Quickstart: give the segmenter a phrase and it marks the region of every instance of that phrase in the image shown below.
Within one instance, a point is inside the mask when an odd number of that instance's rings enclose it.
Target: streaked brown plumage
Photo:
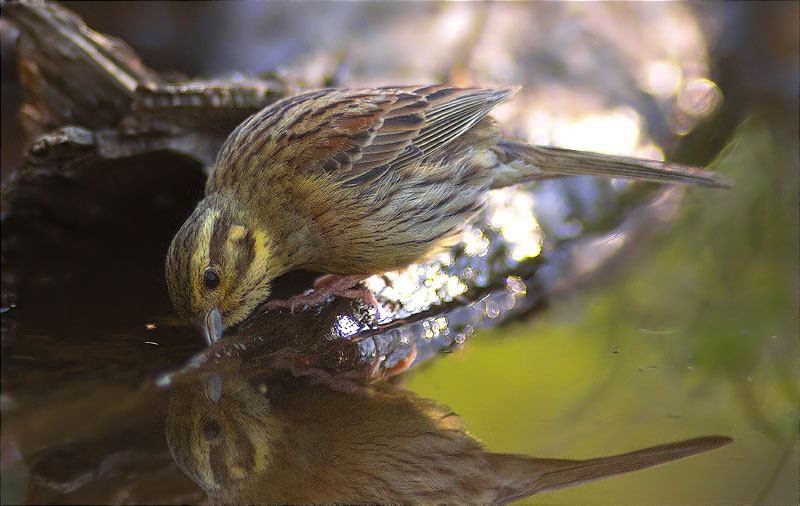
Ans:
[[[461,419],[449,409],[382,382],[374,385],[372,395],[347,395],[322,386],[304,385],[295,380],[287,389],[264,396],[242,378],[206,373],[204,380],[177,386],[171,395],[167,418],[166,439],[176,463],[218,503],[245,504],[488,504],[504,503],[668,462],[730,444],[730,437],[708,436],[644,449],[621,455],[585,460],[542,459],[519,455],[486,453],[475,439],[465,432]]]
[[[170,295],[179,314],[205,328],[211,341],[220,338],[222,329],[242,321],[269,297],[271,280],[288,271],[300,268],[341,275],[369,274],[399,268],[421,259],[458,231],[482,206],[484,194],[489,190],[532,180],[580,174],[716,186],[728,185],[722,176],[704,170],[668,163],[601,155],[505,141],[487,113],[514,93],[515,89],[462,88],[437,85],[356,90],[327,89],[312,91],[281,100],[249,118],[232,133],[221,150],[206,186],[206,196],[175,236],[167,256],[166,275]]]

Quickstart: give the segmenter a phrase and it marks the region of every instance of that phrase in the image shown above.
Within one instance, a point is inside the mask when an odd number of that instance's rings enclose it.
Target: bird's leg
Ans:
[[[366,289],[353,289],[356,285],[371,275],[349,275],[345,276],[328,274],[317,279],[314,283],[314,288],[312,292],[291,297],[286,300],[272,300],[261,306],[260,310],[266,310],[278,307],[288,307],[293,311],[296,306],[315,305],[323,303],[331,296],[340,296],[360,300],[372,306],[378,311],[379,305],[373,293]]]
[[[401,373],[408,369],[411,365],[415,361],[417,353],[416,343],[412,343],[412,347],[411,351],[407,357],[397,361],[394,366],[384,369],[383,373],[383,377],[388,377],[396,375]]]
[[[341,377],[367,377],[371,378],[382,377],[390,377],[401,373],[408,369],[415,360],[417,353],[416,344],[412,342],[410,351],[407,357],[398,360],[393,366],[384,368],[383,371],[379,371],[380,364],[385,361],[386,357],[379,354],[366,366],[365,371],[351,371],[338,375]]]
[[[388,377],[405,372],[415,360],[417,354],[416,345],[412,344],[411,351],[407,357],[399,360],[392,367],[386,368],[379,374],[379,365],[385,360],[385,356],[377,355],[374,360],[364,368],[340,373],[333,373],[321,368],[312,366],[307,358],[295,352],[287,352],[275,358],[272,364],[274,368],[288,369],[294,377],[308,376],[336,391],[359,395],[370,395],[371,389],[362,381],[380,377]]]
[[[306,358],[300,355],[290,354],[279,358],[274,361],[273,367],[288,369],[294,377],[309,376],[332,389],[340,392],[361,395],[368,395],[368,388],[349,377],[333,374],[326,370],[321,368],[311,366]]]

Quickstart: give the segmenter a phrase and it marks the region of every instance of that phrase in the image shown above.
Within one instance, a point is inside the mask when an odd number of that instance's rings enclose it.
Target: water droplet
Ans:
[[[509,289],[516,293],[525,294],[527,290],[525,284],[522,279],[516,276],[510,276],[506,278],[506,283]]]

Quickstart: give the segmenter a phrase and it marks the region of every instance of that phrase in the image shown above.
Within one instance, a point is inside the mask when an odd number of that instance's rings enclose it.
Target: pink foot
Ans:
[[[371,275],[356,275],[344,276],[328,274],[317,279],[314,283],[314,290],[307,294],[296,295],[286,300],[272,300],[263,305],[260,310],[266,310],[278,307],[289,307],[293,314],[295,306],[316,305],[323,303],[332,295],[361,300],[365,303],[373,306],[378,311],[379,305],[373,293],[366,289],[354,289],[353,287]]]
[[[417,352],[416,344],[412,342],[412,349],[409,356],[397,362],[393,367],[387,368],[383,371],[383,376],[388,377],[396,375],[401,373],[408,369],[413,363],[416,358]]]
[[[370,378],[383,377],[390,377],[401,373],[408,369],[416,359],[417,353],[416,343],[412,343],[411,351],[407,357],[397,361],[392,367],[387,367],[379,374],[380,363],[385,360],[385,356],[378,355],[366,368],[364,373],[355,373],[361,376],[365,376]]]
[[[336,391],[360,395],[366,395],[369,389],[346,375],[339,375],[333,374],[323,369],[311,366],[306,358],[300,355],[291,353],[284,356],[278,357],[273,363],[273,367],[279,368],[288,369],[294,377],[309,376],[313,378],[318,382]]]
[[[336,391],[359,395],[369,395],[372,391],[366,382],[378,377],[379,364],[386,358],[378,355],[364,370],[356,370],[340,373],[333,373],[321,368],[311,366],[307,358],[294,352],[289,352],[274,359],[272,366],[276,368],[288,369],[294,377],[308,376]],[[408,357],[401,360],[391,367],[384,369],[379,377],[389,377],[404,372],[414,361],[417,354],[416,345],[414,344]]]

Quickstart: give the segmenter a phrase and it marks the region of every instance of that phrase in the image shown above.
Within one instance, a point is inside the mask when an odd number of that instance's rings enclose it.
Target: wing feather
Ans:
[[[385,144],[392,147],[384,152],[393,158],[386,160],[390,167],[374,166],[360,166],[358,160],[354,163],[352,172],[340,175],[345,182],[362,184],[367,180],[379,178],[392,168],[404,167],[440,150],[467,131],[488,114],[491,109],[509,97],[517,89],[460,88],[445,86],[432,86],[413,90],[410,94],[422,99],[413,104],[415,110],[421,110],[423,117],[422,126],[418,120],[420,113],[414,113],[400,122],[384,120],[384,125],[378,129],[370,147]],[[390,135],[402,139],[391,143],[385,138]]]
[[[272,166],[294,167],[297,171],[325,172],[344,184],[360,184],[382,177],[390,170],[404,167],[435,154],[470,129],[494,107],[512,95],[518,89],[462,88],[444,85],[432,85],[354,90],[317,90],[285,99],[259,112],[242,126],[238,135],[231,136],[217,161],[217,180],[221,183],[226,172],[230,177],[251,171],[255,177]],[[238,171],[224,170],[227,166],[239,166]]]

